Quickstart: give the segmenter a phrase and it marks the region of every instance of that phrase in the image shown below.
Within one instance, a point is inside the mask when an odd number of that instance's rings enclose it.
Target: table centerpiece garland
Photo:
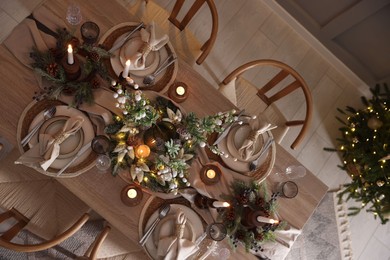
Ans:
[[[230,245],[234,249],[237,247],[238,243],[242,243],[245,247],[246,251],[252,250],[255,252],[262,251],[261,244],[270,241],[275,241],[275,237],[274,230],[284,229],[287,223],[284,221],[275,220],[269,217],[277,215],[276,212],[277,208],[276,201],[278,194],[275,193],[270,195],[264,183],[260,183],[252,182],[248,184],[240,180],[234,180],[231,184],[232,195],[221,195],[222,198],[230,204],[230,207],[219,209],[219,220],[222,220],[226,227]],[[259,214],[262,219],[268,220],[273,223],[259,222],[256,218]]]
[[[74,95],[74,100],[72,106],[78,107],[83,102],[90,104],[93,103],[93,89],[99,88],[104,81],[110,82],[109,74],[104,64],[101,60],[110,57],[111,54],[102,47],[85,44],[81,44],[79,39],[73,36],[66,28],[56,30],[58,35],[56,47],[45,51],[41,51],[34,47],[29,55],[33,60],[32,66],[36,73],[51,83],[51,87],[45,87],[43,91],[35,93],[34,100],[40,100],[44,98],[57,99],[61,94]],[[67,49],[70,44],[73,48],[73,52],[79,56],[82,60],[80,68],[81,69],[80,76],[75,79],[73,79],[68,76],[64,67],[64,59],[67,53]]]
[[[106,127],[105,131],[110,137],[114,148],[110,154],[112,161],[112,174],[116,175],[122,170],[128,171],[133,181],[153,191],[177,194],[178,190],[190,186],[188,179],[188,170],[195,155],[197,147],[203,147],[207,146],[216,154],[220,153],[217,147],[207,144],[207,136],[213,133],[219,133],[224,130],[223,126],[237,120],[234,110],[200,118],[193,113],[183,114],[179,108],[171,101],[161,96],[157,96],[156,100],[151,100],[135,85],[136,89],[124,89],[120,83],[114,86],[117,92],[113,94],[117,100],[116,107],[120,108],[123,114],[114,117],[114,123]],[[138,154],[141,148],[144,153],[145,144],[151,151],[150,155],[148,150],[144,156]]]

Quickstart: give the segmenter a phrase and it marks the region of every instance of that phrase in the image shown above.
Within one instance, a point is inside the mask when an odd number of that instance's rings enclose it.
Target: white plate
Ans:
[[[141,48],[144,43],[141,38],[142,37],[136,36],[131,38],[130,38],[126,44],[120,48],[119,57],[122,67],[124,67],[127,60],[128,60]],[[130,74],[143,77],[154,72],[157,68],[159,64],[160,60],[160,56],[158,51],[150,51],[146,58],[145,64],[145,68],[141,70],[130,70]],[[111,59],[116,59],[116,57],[112,57]]]
[[[133,80],[141,87],[144,87],[143,80],[145,76],[154,72],[162,61],[163,61],[168,57],[168,53],[165,47],[162,47],[162,48],[154,53],[159,57],[155,59],[159,61],[154,64],[156,66],[151,66],[148,68],[144,70],[130,70],[130,75]],[[121,47],[113,52],[114,56],[111,57],[110,60],[113,70],[118,77],[123,70],[124,70],[124,66],[121,61],[120,57]],[[165,69],[157,76],[156,77],[156,82],[158,81],[164,76],[166,69]],[[117,38],[113,45],[114,45],[124,37],[128,33],[126,33]],[[140,38],[140,32],[138,31],[133,34],[132,38]]]
[[[67,158],[74,156],[81,148],[84,140],[84,133],[81,128],[79,131],[65,139],[60,146],[60,150],[58,158],[60,159]],[[70,118],[66,116],[56,116],[44,122],[39,131],[39,134],[48,134],[53,135],[61,131],[66,122]]]
[[[251,156],[247,159],[242,158],[242,157],[239,153],[239,149],[250,134],[252,130],[252,129],[249,124],[244,124],[242,125],[237,125],[231,129],[227,137],[227,145],[228,151],[233,157],[238,159],[239,161],[246,162],[252,161],[258,157],[261,151],[264,141],[264,135],[260,135],[256,140],[255,145],[254,143],[255,148],[254,151]]]
[[[56,106],[56,112],[55,116],[62,116],[73,117],[78,116],[83,117],[84,121],[81,128],[84,133],[83,145],[88,143],[93,139],[95,135],[93,127],[91,122],[87,116],[82,112],[74,108],[66,106]],[[57,158],[52,164],[48,170],[51,168],[59,170],[70,161],[73,157],[68,158]],[[70,167],[77,165],[88,157],[92,149],[88,149],[85,153],[82,154],[79,158],[75,160]],[[43,110],[34,118],[29,128],[29,132],[39,121],[43,120]],[[35,134],[29,143],[30,148],[31,147],[38,143],[38,134]]]
[[[146,241],[145,247],[149,255],[154,259],[159,259],[157,256],[158,239],[158,235],[162,233],[162,236],[170,236],[175,234],[176,222],[176,215],[179,209],[181,209],[187,218],[187,220],[184,234],[184,238],[188,239],[194,242],[199,237],[204,233],[202,222],[200,218],[192,209],[180,204],[170,204],[171,208],[168,216],[160,221],[151,237]],[[158,216],[158,209],[150,217],[146,224],[144,232],[148,229],[152,223]]]

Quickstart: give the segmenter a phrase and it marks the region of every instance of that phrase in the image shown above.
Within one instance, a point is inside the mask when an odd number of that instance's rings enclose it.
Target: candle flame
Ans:
[[[73,51],[71,44],[69,44],[68,47],[68,53],[72,53]]]
[[[128,66],[130,66],[131,62],[130,60],[127,60],[125,64]]]

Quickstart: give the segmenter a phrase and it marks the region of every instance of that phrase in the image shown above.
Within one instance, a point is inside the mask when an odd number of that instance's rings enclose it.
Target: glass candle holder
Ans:
[[[168,90],[168,95],[171,99],[177,103],[179,103],[183,102],[187,99],[189,94],[188,87],[185,83],[181,82],[176,82],[170,86]]]
[[[99,35],[100,31],[99,26],[95,23],[90,21],[86,21],[88,22],[83,23],[80,29],[81,35],[84,42],[84,43],[92,45],[93,44],[97,42]]]

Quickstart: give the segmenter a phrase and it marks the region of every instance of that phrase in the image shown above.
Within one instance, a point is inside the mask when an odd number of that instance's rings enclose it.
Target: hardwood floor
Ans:
[[[310,131],[305,140],[296,150],[291,150],[289,147],[298,130],[290,130],[282,144],[285,148],[319,178],[332,189],[338,188],[342,184],[348,182],[349,178],[346,173],[341,170],[336,166],[342,162],[337,154],[325,152],[323,147],[334,147],[336,139],[339,135],[339,124],[335,117],[337,113],[336,108],[343,108],[347,105],[355,107],[360,107],[360,96],[364,94],[357,86],[353,84],[354,80],[347,75],[343,74],[317,51],[310,42],[305,39],[285,21],[284,17],[275,12],[262,0],[248,0],[244,1],[230,0],[215,0],[219,14],[219,31],[216,43],[210,55],[201,67],[192,63],[194,68],[198,71],[217,88],[220,81],[231,71],[239,65],[252,60],[268,58],[280,60],[295,68],[306,80],[311,89],[314,102],[314,117]],[[363,212],[357,216],[351,218],[351,235],[354,259],[364,260],[368,258],[390,260],[390,224],[382,225],[369,214]],[[5,39],[16,25],[20,22],[35,8],[41,4],[43,0],[0,0],[0,22],[1,26],[0,37],[1,42]],[[209,33],[208,25],[212,19],[203,6],[188,27],[200,42],[205,42]],[[131,12],[136,13],[142,16],[144,5],[143,0],[116,0]],[[288,113],[295,118],[303,117],[304,106],[297,104],[279,104],[288,108]],[[259,84],[262,80],[259,70],[246,74],[247,78]],[[158,0],[153,1],[169,11],[173,6],[174,0]],[[182,33],[177,32],[170,37],[180,37]]]

